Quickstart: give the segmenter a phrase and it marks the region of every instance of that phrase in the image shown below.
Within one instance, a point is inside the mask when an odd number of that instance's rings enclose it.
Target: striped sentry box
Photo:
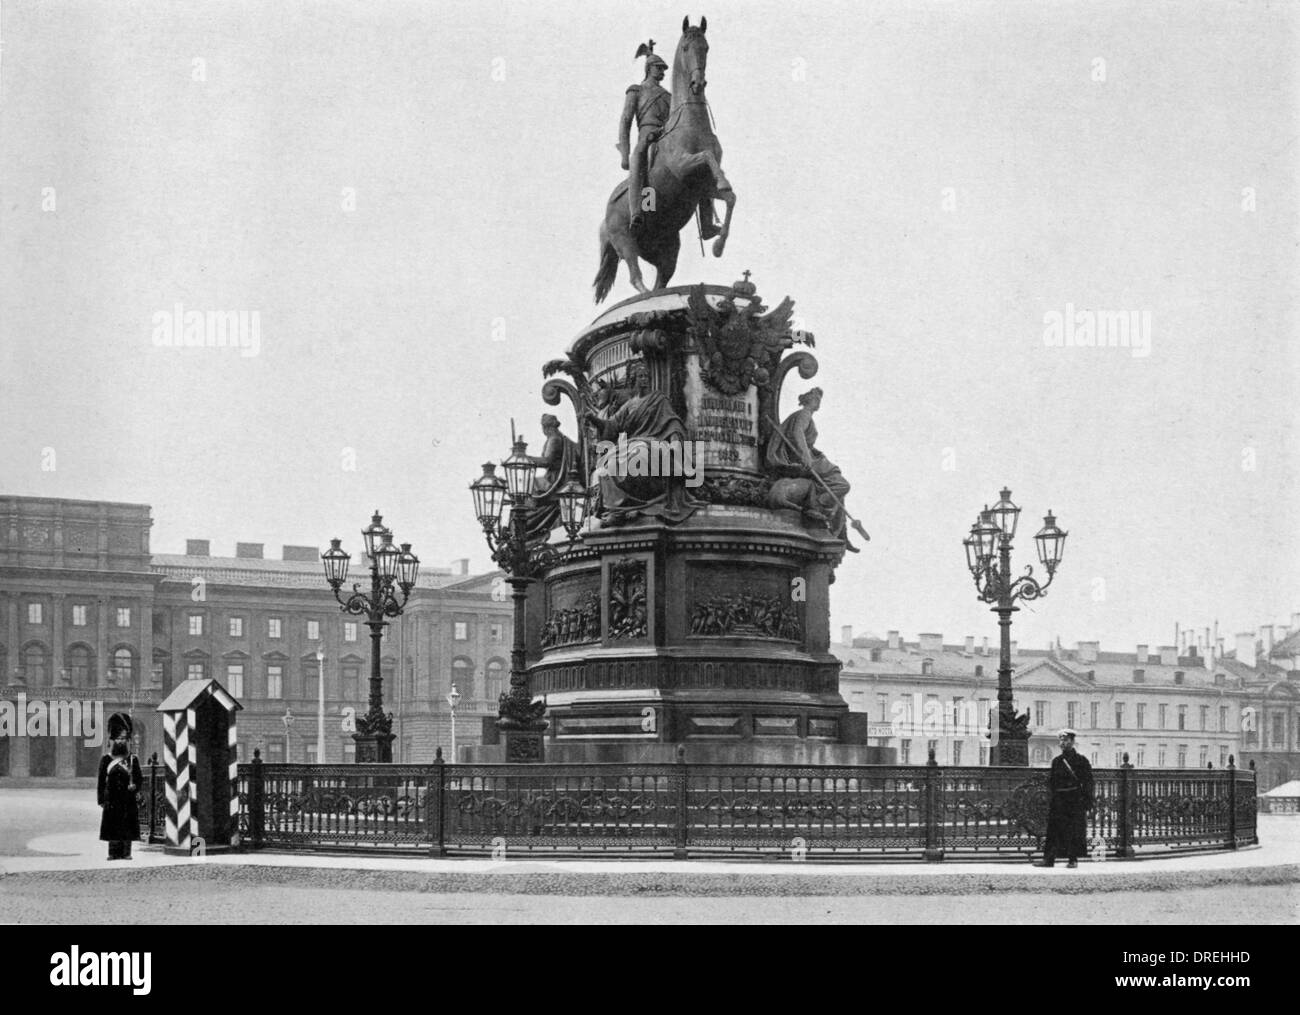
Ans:
[[[166,801],[165,835],[169,851],[190,853],[194,846],[207,840],[238,845],[238,818],[239,810],[236,712],[243,707],[214,680],[191,680],[178,685],[157,709],[162,713],[164,738],[163,758],[166,769],[165,797]],[[203,732],[198,729],[200,707],[209,699],[215,699],[225,713],[226,725],[224,771],[219,767],[213,772],[210,766],[202,768],[220,785],[224,783],[229,795],[226,835],[218,838],[221,828],[201,828],[196,802],[198,798],[198,773],[202,754],[209,750],[221,750],[210,738],[215,731]],[[223,824],[219,812],[211,817],[218,825]]]

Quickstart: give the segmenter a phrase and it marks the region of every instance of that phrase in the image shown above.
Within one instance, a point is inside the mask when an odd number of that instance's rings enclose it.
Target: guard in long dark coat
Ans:
[[[131,859],[132,843],[139,838],[139,821],[136,793],[144,781],[137,757],[131,753],[129,748],[132,726],[129,716],[116,712],[108,720],[108,732],[110,739],[110,753],[101,759],[98,776],[98,802],[102,809],[100,840],[108,842],[108,860]]]
[[[1087,818],[1094,805],[1094,785],[1091,767],[1087,759],[1075,750],[1075,731],[1067,728],[1057,733],[1062,752],[1052,762],[1049,777],[1050,800],[1043,860],[1037,866],[1052,867],[1057,857],[1065,856],[1069,868],[1076,868],[1078,857],[1087,853]]]

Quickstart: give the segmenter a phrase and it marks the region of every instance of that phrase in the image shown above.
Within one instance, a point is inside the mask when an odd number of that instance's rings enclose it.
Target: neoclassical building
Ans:
[[[128,709],[138,718],[137,750],[145,757],[160,747],[160,723],[154,709],[175,684],[190,677],[215,677],[240,701],[239,738],[243,758],[259,746],[265,760],[314,761],[317,757],[320,680],[324,677],[325,762],[350,761],[354,744],[343,728],[347,708],[365,712],[370,660],[369,628],[340,611],[324,581],[317,547],[284,546],[277,560],[266,557],[263,544],[237,543],[234,556],[212,556],[208,540],[188,540],[185,555],[150,554],[151,511],[147,505],[5,496],[0,499],[0,703],[103,702],[105,713]],[[483,716],[496,715],[496,697],[508,682],[511,615],[507,597],[493,595],[494,575],[468,575],[466,560],[449,568],[424,567],[404,614],[387,629],[382,658],[385,706],[394,713],[394,761],[431,762],[436,746],[451,747],[451,717],[447,697],[453,682],[458,690],[457,743],[478,743]],[[94,776],[103,748],[70,736],[0,736],[0,776]]]
[[[1242,767],[1255,759],[1263,790],[1297,771],[1295,751],[1300,730],[1300,639],[1290,636],[1244,665],[1220,650],[1207,655],[1189,639],[1182,647],[1138,645],[1134,652],[1105,652],[1096,641],[1029,651],[1013,644],[1013,687],[1017,709],[1030,712],[1030,765],[1047,765],[1056,750],[1055,730],[1067,725],[1078,730],[1077,747],[1098,767],[1115,767],[1126,753],[1134,766],[1150,768],[1223,768],[1231,754]],[[876,743],[893,748],[901,763],[923,763],[932,747],[940,765],[981,765],[989,763],[988,714],[996,705],[998,656],[996,647],[968,636],[959,644],[946,644],[941,634],[922,634],[907,642],[894,630],[884,639],[856,638],[847,627],[832,651],[842,660],[841,691],[851,710],[868,714]]]

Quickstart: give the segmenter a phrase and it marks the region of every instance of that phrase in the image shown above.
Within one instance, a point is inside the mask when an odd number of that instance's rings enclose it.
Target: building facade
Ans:
[[[189,540],[184,555],[150,553],[151,512],[147,505],[19,497],[0,498],[0,776],[93,776],[105,747],[85,735],[93,711],[130,711],[137,719],[136,749],[144,758],[161,747],[161,724],[154,710],[174,685],[188,678],[215,678],[240,701],[239,734],[241,758],[260,748],[265,761],[350,761],[354,754],[347,713],[364,714],[369,690],[370,632],[361,619],[342,613],[324,581],[318,548],[285,546],[278,560],[265,558],[262,544],[238,543],[234,557],[212,557],[207,540]],[[483,717],[496,715],[496,697],[508,684],[512,610],[494,575],[469,575],[464,560],[449,568],[423,568],[404,613],[386,628],[381,659],[385,708],[394,713],[394,761],[430,762],[438,746],[450,757],[452,715],[447,698],[453,683],[460,695],[455,717],[458,744],[479,743]],[[325,725],[323,758],[317,755],[322,678]],[[69,730],[67,720],[80,715],[80,730]]]
[[[1083,642],[1068,650],[1058,644],[1042,650],[1025,650],[1012,643],[1013,689],[1017,710],[1030,713],[1030,764],[1045,767],[1056,752],[1056,730],[1067,725],[1077,731],[1077,748],[1099,767],[1117,767],[1126,753],[1131,763],[1140,768],[1221,768],[1232,755],[1240,767],[1255,759],[1263,773],[1262,743],[1293,744],[1300,722],[1295,693],[1300,684],[1296,670],[1255,679],[1243,674],[1230,658],[1203,655],[1196,646],[1137,646],[1134,652],[1103,652],[1097,642]],[[987,765],[991,746],[989,716],[996,708],[998,652],[986,639],[946,645],[940,634],[921,634],[916,641],[905,641],[893,630],[885,639],[853,638],[847,628],[833,651],[842,659],[841,690],[852,711],[868,713],[876,743],[895,748],[899,763],[923,763],[931,750],[943,765]],[[1269,760],[1282,765],[1280,745]],[[1258,722],[1272,723],[1260,739]]]

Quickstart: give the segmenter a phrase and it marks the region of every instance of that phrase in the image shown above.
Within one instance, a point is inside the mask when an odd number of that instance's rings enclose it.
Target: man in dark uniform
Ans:
[[[637,56],[645,55],[645,79],[640,83],[628,87],[620,123],[619,141],[617,147],[620,152],[622,168],[630,171],[628,195],[631,226],[635,232],[645,223],[641,207],[642,196],[647,170],[647,154],[650,145],[657,140],[668,118],[671,106],[671,93],[660,85],[668,68],[666,62],[653,52],[654,40],[638,47]],[[629,151],[630,128],[635,119],[638,129],[638,135],[635,150]]]
[[[136,793],[144,781],[137,757],[129,752],[132,724],[130,717],[122,713],[114,713],[108,720],[108,732],[110,740],[110,753],[101,760],[98,776],[98,802],[102,809],[100,840],[108,842],[108,860],[131,859],[132,842],[139,838],[139,823]]]
[[[1059,731],[1058,738],[1062,753],[1053,760],[1049,775],[1050,800],[1043,859],[1035,866],[1052,867],[1057,857],[1063,855],[1067,860],[1067,867],[1076,869],[1079,856],[1087,852],[1087,818],[1094,805],[1094,784],[1090,763],[1075,748],[1075,730],[1067,728]]]

